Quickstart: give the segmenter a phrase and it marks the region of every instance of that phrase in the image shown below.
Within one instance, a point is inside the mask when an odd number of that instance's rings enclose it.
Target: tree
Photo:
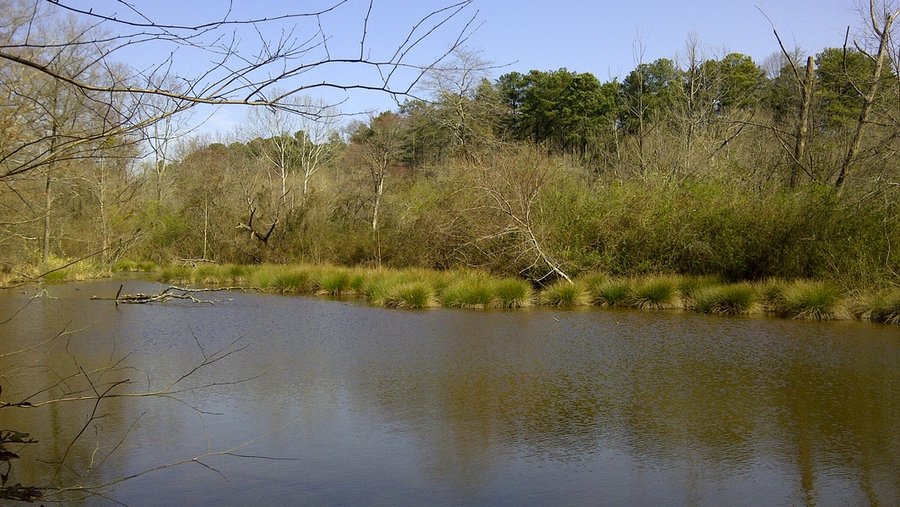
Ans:
[[[517,138],[546,143],[559,150],[584,155],[591,144],[604,132],[613,128],[615,123],[615,95],[618,87],[615,83],[602,85],[593,74],[570,72],[566,68],[551,72],[532,71],[526,75],[512,73],[500,77],[498,84],[501,96],[509,109],[508,123]]]

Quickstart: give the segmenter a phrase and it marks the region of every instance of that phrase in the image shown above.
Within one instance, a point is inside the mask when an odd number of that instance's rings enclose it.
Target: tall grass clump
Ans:
[[[283,271],[274,273],[270,287],[274,290],[284,293],[293,293],[306,294],[312,292],[313,281],[311,275],[308,271],[301,268],[290,268]]]
[[[723,285],[721,277],[714,275],[703,275],[699,276],[681,276],[677,278],[677,289],[681,296],[685,306],[691,306],[697,292],[709,288]]]
[[[693,291],[691,299],[693,309],[699,312],[709,314],[734,315],[741,315],[751,313],[756,305],[758,297],[756,288],[749,284],[740,283],[721,286],[707,286],[699,288]]]
[[[592,294],[592,298],[593,304],[610,307],[623,306],[627,305],[632,293],[632,285],[628,280],[620,279],[611,279],[600,283]]]
[[[580,282],[572,283],[565,280],[560,280],[545,288],[540,295],[540,302],[545,305],[549,306],[564,307],[569,307],[589,305],[591,300],[590,295]]]
[[[773,288],[768,295],[773,310],[782,317],[804,320],[833,320],[849,318],[849,313],[843,303],[843,298],[840,290],[832,285],[822,282],[796,281],[779,288]]]
[[[443,306],[453,308],[484,309],[492,307],[495,301],[495,294],[492,285],[488,280],[478,277],[468,277],[448,285],[441,290],[441,299]]]
[[[401,308],[416,309],[427,308],[435,306],[436,302],[433,288],[426,282],[407,282],[394,287],[389,291],[384,300],[384,305],[391,308]]]
[[[882,293],[871,298],[866,304],[868,317],[870,321],[880,323],[895,325],[900,325],[900,289],[894,289],[893,291]]]
[[[533,298],[533,291],[529,282],[515,278],[505,278],[494,282],[494,290],[498,307],[504,308],[519,308],[531,306]]]
[[[159,279],[164,282],[171,283],[189,283],[192,281],[193,275],[191,268],[180,265],[171,265],[163,268],[159,274]]]
[[[325,295],[338,296],[347,295],[353,293],[350,273],[345,269],[325,268],[318,278],[318,292]]]
[[[677,298],[677,291],[676,280],[671,277],[651,277],[635,283],[630,295],[627,300],[629,306],[642,309],[655,309],[675,306]]]

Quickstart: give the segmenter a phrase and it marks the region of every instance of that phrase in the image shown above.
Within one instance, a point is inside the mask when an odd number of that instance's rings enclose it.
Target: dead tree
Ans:
[[[257,240],[267,246],[270,246],[268,242],[272,233],[278,224],[278,218],[276,218],[268,229],[264,234],[255,228],[253,224],[254,216],[256,212],[256,207],[254,206],[248,201],[249,206],[249,217],[247,222],[238,222],[237,229],[249,231],[251,240]]]
[[[235,105],[271,107],[309,116],[316,114],[287,100],[296,95],[322,89],[376,91],[397,97],[410,94],[424,74],[445,58],[470,35],[473,18],[462,18],[473,0],[459,0],[424,12],[418,20],[392,48],[373,48],[368,40],[373,2],[357,14],[362,23],[357,48],[332,53],[331,34],[323,27],[347,21],[334,19],[348,0],[337,0],[317,11],[293,12],[257,17],[236,18],[228,2],[207,22],[190,25],[161,21],[151,14],[148,2],[113,3],[121,12],[110,11],[108,4],[94,6],[68,0],[26,0],[20,13],[0,14],[0,20],[10,25],[0,40],[0,64],[24,76],[23,83],[41,79],[77,92],[92,102],[114,106],[117,121],[74,135],[58,136],[48,132],[41,136],[18,140],[0,150],[0,182],[45,167],[58,160],[81,156],[86,146],[110,139],[134,139],[157,123],[199,105]],[[130,69],[115,60],[120,54],[149,46],[163,55],[162,60],[144,69]],[[63,72],[53,66],[58,54],[74,47],[93,52],[92,60],[77,72]],[[423,61],[417,61],[423,41],[449,34],[452,40],[449,50]],[[39,29],[52,33],[48,23],[70,18],[77,28],[70,36],[60,39],[35,36]],[[105,71],[125,67],[125,72],[106,72],[104,79],[94,79],[97,70]],[[179,68],[194,68],[193,76],[179,74]],[[165,99],[161,108],[158,101],[146,108],[153,97]],[[338,80],[337,75],[354,76],[348,81]],[[40,147],[50,145],[51,139],[56,141],[52,150]],[[273,40],[264,33],[280,33]]]
[[[885,14],[882,22],[878,18],[875,4],[875,0],[870,0],[869,12],[872,29],[878,40],[878,49],[875,55],[869,54],[857,45],[858,49],[873,61],[875,65],[872,73],[873,79],[868,91],[856,88],[862,99],[862,108],[858,117],[850,145],[841,165],[838,175],[835,181],[835,188],[840,189],[844,183],[848,172],[855,161],[860,150],[863,132],[868,123],[871,110],[880,89],[882,73],[890,50],[890,38],[893,21],[900,15],[900,9]]]

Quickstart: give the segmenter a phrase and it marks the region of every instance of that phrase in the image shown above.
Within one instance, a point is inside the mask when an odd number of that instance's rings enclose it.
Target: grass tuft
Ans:
[[[806,320],[833,320],[849,318],[849,313],[843,304],[841,291],[833,286],[820,282],[796,281],[772,291],[768,296],[776,313],[787,318]]]
[[[495,299],[492,285],[486,280],[480,277],[468,277],[444,287],[441,293],[441,302],[446,307],[456,308],[479,309],[491,308],[494,304]]]
[[[880,323],[895,325],[900,325],[900,289],[895,289],[892,291],[882,293],[870,299],[867,305],[868,309],[868,317],[870,321]]]
[[[502,308],[520,308],[530,306],[533,299],[533,291],[529,282],[515,278],[506,278],[494,282],[494,291],[496,295],[497,305]]]
[[[565,280],[560,280],[547,287],[541,292],[540,299],[541,303],[548,306],[565,307],[569,307],[589,305],[591,301],[590,295],[580,282],[572,283]]]
[[[399,308],[416,309],[427,308],[435,306],[435,301],[434,291],[428,283],[422,282],[407,282],[393,287],[384,299],[384,305],[391,308]]]
[[[720,286],[707,286],[693,290],[692,303],[693,309],[701,313],[727,315],[741,315],[751,313],[758,299],[757,290],[751,285],[743,283]]]
[[[677,298],[677,288],[675,279],[671,277],[652,277],[635,283],[630,295],[627,299],[627,304],[632,307],[643,309],[655,309],[667,307],[673,307]]]
[[[593,304],[610,307],[623,306],[627,305],[631,295],[632,290],[631,283],[626,280],[611,279],[604,282],[598,286],[593,294]]]

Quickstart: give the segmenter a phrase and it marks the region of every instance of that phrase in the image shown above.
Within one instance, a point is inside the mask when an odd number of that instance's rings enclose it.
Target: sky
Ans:
[[[707,57],[716,58],[732,51],[748,54],[759,64],[779,49],[768,16],[788,48],[798,47],[812,55],[826,47],[841,46],[848,25],[854,30],[864,26],[857,0],[710,0],[689,1],[639,0],[622,1],[578,0],[545,1],[537,0],[477,0],[454,21],[430,37],[410,55],[412,63],[425,63],[444,52],[464,23],[474,16],[473,27],[478,27],[465,42],[468,48],[480,52],[481,58],[496,65],[492,78],[511,71],[554,70],[564,67],[575,72],[591,72],[602,81],[625,77],[641,59],[647,63],[659,58],[676,58],[690,34],[696,34]],[[375,0],[366,35],[366,52],[376,57],[389,55],[419,18],[433,9],[451,2],[430,1]],[[358,55],[363,22],[368,4],[368,0],[351,0],[321,20],[328,34],[332,55]],[[158,21],[187,23],[208,20],[228,6],[227,0],[196,0],[180,2],[153,2],[143,11]],[[333,90],[313,90],[310,94],[338,103],[343,111],[357,113],[397,107],[390,97],[374,93],[346,93]],[[331,3],[327,1],[234,0],[232,17],[275,15]],[[193,120],[206,122],[198,131],[206,134],[232,132],[244,122],[246,111],[239,108],[223,108],[216,111],[201,110]],[[308,82],[331,80],[348,83],[373,79],[357,68],[329,68],[327,73],[304,76]],[[135,65],[157,61],[165,55],[147,46],[131,56]],[[277,39],[292,23],[264,25],[262,36]],[[315,28],[310,19],[294,27],[300,39]],[[241,42],[252,48],[259,38],[254,34],[244,34]],[[209,64],[201,59],[190,61],[190,68],[200,69]]]

